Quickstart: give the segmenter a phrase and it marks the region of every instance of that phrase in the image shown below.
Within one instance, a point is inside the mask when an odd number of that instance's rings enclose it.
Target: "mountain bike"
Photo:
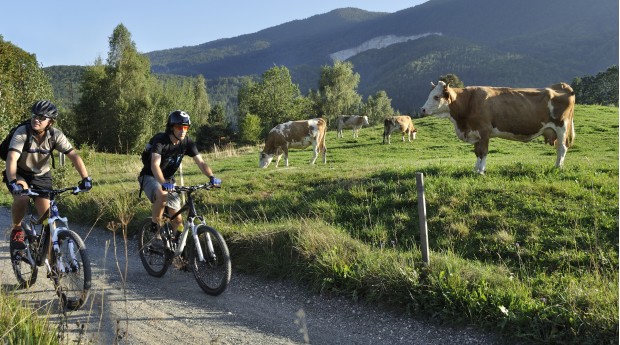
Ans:
[[[69,187],[67,188],[47,190],[43,189],[33,189],[25,190],[22,195],[33,197],[42,194],[48,194],[50,199],[50,207],[44,215],[38,218],[32,213],[22,220],[22,228],[25,232],[25,240],[26,248],[13,250],[11,257],[12,267],[20,288],[28,288],[36,283],[38,272],[38,267],[45,265],[47,272],[47,277],[51,279],[63,306],[71,310],[77,310],[84,304],[88,296],[91,285],[91,267],[86,247],[81,237],[73,231],[69,230],[67,217],[60,217],[56,197],[70,190],[74,196],[81,191],[79,187]]]
[[[201,189],[210,190],[218,185],[201,184],[192,186],[175,186],[175,192],[180,193],[185,191],[187,200],[178,212],[172,215],[166,206],[164,214],[164,223],[160,228],[158,233],[151,230],[151,217],[146,219],[140,231],[139,238],[139,255],[144,267],[149,274],[156,277],[162,277],[174,260],[187,261],[199,286],[209,295],[217,296],[227,288],[231,278],[231,260],[227,244],[219,232],[206,224],[204,217],[197,215],[194,200],[192,193]],[[188,213],[182,226],[176,231],[172,230],[170,220],[185,212]]]

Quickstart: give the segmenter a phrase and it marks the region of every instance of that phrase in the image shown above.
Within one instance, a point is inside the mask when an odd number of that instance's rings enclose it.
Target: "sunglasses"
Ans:
[[[177,131],[178,130],[188,131],[190,127],[189,125],[174,125],[174,127]]]
[[[32,114],[32,119],[36,120],[40,122],[45,122],[48,118],[42,115],[40,115]]]

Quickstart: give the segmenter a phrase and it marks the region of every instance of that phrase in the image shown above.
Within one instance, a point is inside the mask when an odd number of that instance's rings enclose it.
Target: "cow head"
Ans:
[[[363,116],[363,125],[369,126],[367,125],[369,125],[369,121],[368,116]]]
[[[450,101],[449,92],[449,87],[443,81],[439,81],[437,85],[431,82],[432,89],[426,102],[421,109],[422,114],[430,115],[434,115],[438,117],[445,117],[449,116],[449,112],[450,110],[448,106]]]
[[[268,154],[264,152],[260,152],[259,155],[259,168],[266,168],[269,166],[273,159],[274,155],[272,154]]]

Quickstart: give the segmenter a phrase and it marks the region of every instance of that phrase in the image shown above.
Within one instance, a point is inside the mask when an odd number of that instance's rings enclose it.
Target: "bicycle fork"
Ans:
[[[70,260],[69,268],[68,269],[63,261],[62,252],[61,253],[58,237],[58,231],[67,230],[67,217],[52,216],[47,220],[52,241],[52,249],[55,255],[54,256],[56,260],[55,264],[57,273],[64,273],[76,271],[78,268],[75,250],[75,242],[70,238],[67,239],[67,245],[69,250]],[[53,270],[47,257],[45,259],[45,264],[48,271],[51,274]],[[61,221],[66,226],[58,227],[55,225],[57,220]]]
[[[187,221],[188,225],[192,224],[191,225],[192,229],[192,235],[193,237],[197,255],[200,262],[205,262],[205,258],[200,242],[198,234],[196,230],[199,225],[206,225],[201,216],[197,218],[201,221],[197,226],[194,222],[194,218],[193,217]],[[206,242],[209,253],[208,253],[211,258],[215,258],[215,251],[213,247],[212,240],[209,232],[205,232],[205,238]],[[188,234],[184,233],[183,240],[183,245]]]

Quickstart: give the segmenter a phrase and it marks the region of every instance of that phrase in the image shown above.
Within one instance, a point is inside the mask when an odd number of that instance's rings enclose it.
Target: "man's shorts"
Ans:
[[[161,190],[162,186],[153,176],[147,175],[141,175],[138,179],[142,187],[142,189],[145,193],[147,197],[152,203],[155,201],[156,193],[157,189]],[[181,209],[181,199],[178,193],[174,192],[168,192],[167,205],[170,209],[177,210]]]
[[[37,176],[33,174],[18,170],[17,173],[17,180],[25,181],[30,189],[48,190],[52,190],[52,177],[50,171],[42,175]],[[9,183],[6,174],[6,169],[3,173],[3,181],[8,189]],[[49,199],[49,194],[39,193],[38,197]]]

